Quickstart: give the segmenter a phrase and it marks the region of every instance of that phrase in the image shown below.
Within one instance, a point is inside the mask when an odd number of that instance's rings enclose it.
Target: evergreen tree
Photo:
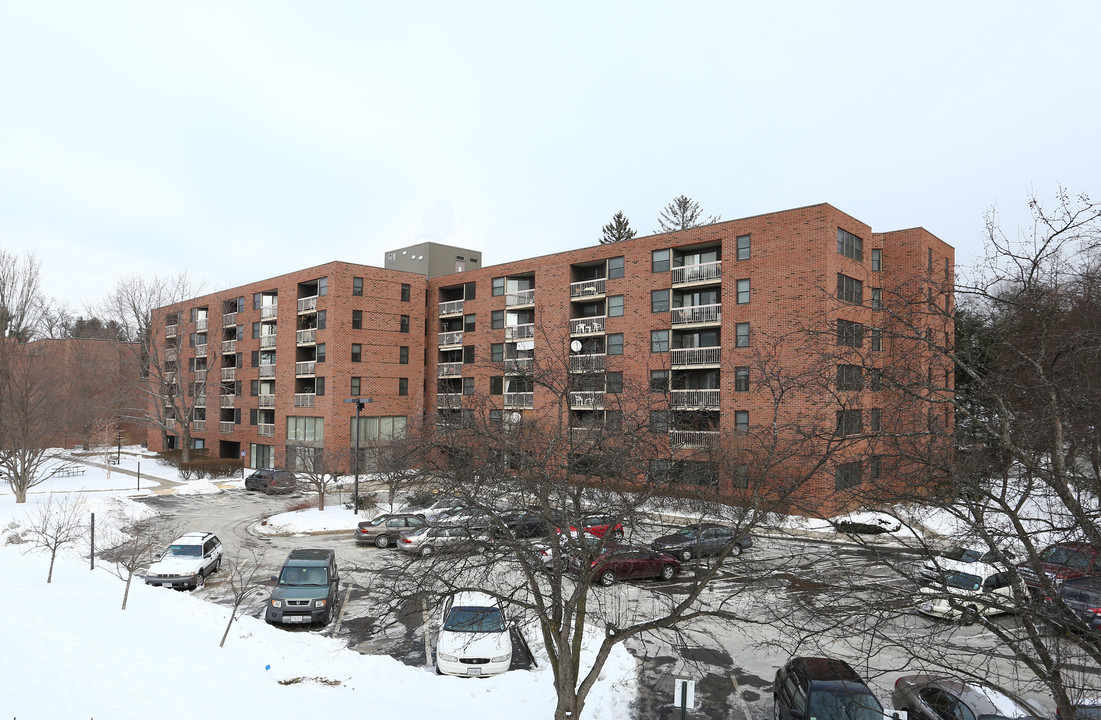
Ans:
[[[683,230],[720,221],[721,216],[710,216],[705,220],[701,220],[702,210],[699,203],[684,195],[680,195],[662,209],[658,219],[660,228],[659,232],[670,232]]]
[[[636,235],[636,231],[630,227],[628,220],[621,210],[613,216],[612,221],[602,227],[602,236],[600,239],[600,244],[608,244],[631,239]]]

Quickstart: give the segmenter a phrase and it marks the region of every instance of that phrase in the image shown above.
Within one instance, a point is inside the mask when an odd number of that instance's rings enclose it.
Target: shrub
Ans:
[[[409,494],[407,500],[407,504],[413,508],[425,508],[431,505],[436,499],[436,495],[428,490],[423,489],[419,489]]]

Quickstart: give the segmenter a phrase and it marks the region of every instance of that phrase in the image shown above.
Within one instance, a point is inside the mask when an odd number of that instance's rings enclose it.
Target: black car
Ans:
[[[1083,577],[1064,581],[1060,589],[1058,601],[1049,601],[1044,604],[1044,609],[1053,624],[1067,631],[1082,630],[1101,631],[1101,579],[1094,577]]]
[[[698,523],[683,527],[675,532],[655,539],[650,545],[653,550],[673,555],[685,562],[695,557],[701,557],[719,555],[729,550],[729,554],[733,556],[739,555],[745,549],[752,547],[752,539],[748,534],[739,538],[734,530],[726,526],[715,523]]]
[[[773,691],[775,720],[884,720],[883,708],[861,677],[845,661],[818,657],[793,657],[776,673]]]
[[[546,512],[537,508],[527,508],[506,513],[502,517],[502,521],[515,537],[520,538],[545,537],[551,534],[556,528],[566,525],[564,514],[557,511]]]
[[[252,490],[261,491],[267,494],[285,494],[293,492],[297,486],[297,478],[292,471],[284,469],[258,469],[246,478],[244,485],[246,490]]]

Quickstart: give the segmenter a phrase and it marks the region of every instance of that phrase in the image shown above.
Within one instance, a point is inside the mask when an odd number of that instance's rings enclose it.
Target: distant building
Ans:
[[[480,269],[482,260],[481,252],[463,248],[428,242],[423,242],[406,247],[385,252],[383,268],[420,274],[430,279],[443,275],[458,273]]]

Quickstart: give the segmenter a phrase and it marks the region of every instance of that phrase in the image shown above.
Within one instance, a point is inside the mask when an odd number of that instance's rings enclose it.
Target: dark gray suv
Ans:
[[[339,591],[339,578],[334,551],[330,549],[295,549],[288,556],[279,575],[271,578],[276,581],[265,614],[265,620],[272,624],[328,624],[332,618]]]
[[[297,486],[297,480],[295,475],[292,471],[284,469],[258,469],[246,478],[244,485],[246,490],[252,490],[261,491],[267,494],[287,494],[293,492]]]

